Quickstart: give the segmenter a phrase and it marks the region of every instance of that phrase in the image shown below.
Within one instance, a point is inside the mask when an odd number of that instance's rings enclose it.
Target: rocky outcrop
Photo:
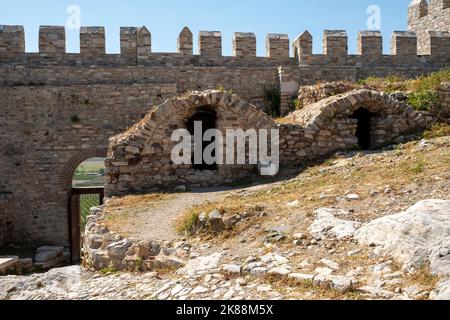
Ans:
[[[375,247],[375,254],[391,256],[403,263],[406,269],[419,268],[429,265],[432,273],[443,278],[436,289],[431,295],[431,299],[450,299],[450,200],[426,200],[418,203],[402,213],[378,219],[370,223],[356,232],[355,237],[361,243]]]
[[[355,237],[360,243],[376,247],[376,252],[383,255],[391,256],[409,267],[419,268],[430,262],[431,264],[431,271],[436,274],[445,275],[450,275],[450,201],[444,200],[426,200],[418,203],[402,213],[381,218],[373,221],[356,232]]]

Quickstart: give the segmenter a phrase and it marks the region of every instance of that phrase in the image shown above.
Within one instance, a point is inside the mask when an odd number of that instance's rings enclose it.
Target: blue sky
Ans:
[[[407,30],[407,7],[411,0],[274,0],[270,1],[258,0],[230,0],[226,1],[204,0],[131,0],[127,1],[113,0],[43,0],[37,1],[25,0],[0,0],[0,24],[24,25],[26,35],[26,51],[31,52],[38,51],[38,25],[65,25],[68,18],[67,9],[70,5],[78,5],[81,10],[81,24],[85,26],[106,26],[107,53],[116,53],[120,52],[119,33],[120,26],[147,26],[152,34],[153,52],[175,52],[178,34],[184,26],[188,26],[194,34],[195,51],[196,48],[198,30],[223,31],[223,55],[231,55],[231,44],[233,32],[256,32],[258,44],[258,55],[265,55],[265,37],[267,33],[288,33],[291,41],[306,29],[310,31],[314,38],[314,53],[321,53],[323,29],[344,29],[348,31],[349,39],[349,51],[353,54],[356,50],[356,39],[358,30],[367,30],[367,8],[371,5],[377,5],[381,10],[381,28],[384,38],[384,51],[389,53],[389,40],[393,30]],[[79,52],[79,39],[78,30],[67,30],[67,48],[69,52]]]

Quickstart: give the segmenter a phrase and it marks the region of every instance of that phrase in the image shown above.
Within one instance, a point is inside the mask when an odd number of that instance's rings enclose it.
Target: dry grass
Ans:
[[[448,171],[450,160],[450,151],[448,139],[444,138],[440,145],[432,148],[426,152],[417,148],[417,143],[415,142],[404,145],[400,149],[378,155],[358,157],[342,161],[346,161],[343,166],[334,166],[335,161],[327,161],[320,165],[306,169],[298,178],[285,182],[279,185],[243,196],[239,195],[232,195],[217,202],[191,208],[181,218],[179,223],[180,231],[186,231],[191,224],[187,221],[193,221],[192,217],[198,216],[202,212],[208,213],[215,209],[224,214],[237,214],[248,210],[250,204],[262,204],[280,217],[289,215],[293,210],[285,204],[296,200],[300,202],[302,210],[310,216],[317,207],[329,207],[335,205],[337,196],[349,191],[356,193],[360,196],[360,201],[371,197],[371,192],[375,190],[384,190],[388,184],[394,193],[413,183],[430,181],[430,177],[445,175]],[[363,213],[357,213],[352,216],[366,221],[372,217],[365,217]],[[319,197],[322,193],[332,194],[328,197]],[[240,227],[239,232],[244,231]],[[234,229],[233,234],[238,232]]]
[[[407,283],[411,285],[416,285],[420,287],[424,290],[426,291],[430,291],[434,290],[441,279],[439,276],[436,276],[431,273],[430,268],[429,266],[425,266],[417,271],[417,272],[410,276],[406,279]]]
[[[312,280],[306,280],[302,281],[280,276],[268,275],[264,277],[264,282],[270,284],[273,288],[287,296],[297,299],[305,297],[306,294],[309,294],[309,299],[322,300],[361,300],[362,298],[360,294],[354,290],[350,290],[346,292],[340,292],[333,289],[328,286],[315,286]]]
[[[157,205],[161,203],[169,200],[173,198],[173,195],[169,194],[159,193],[151,193],[153,194],[139,195],[135,195],[118,198],[114,198],[109,201],[106,205],[105,209],[106,217],[105,224],[112,230],[116,230],[118,225],[119,226],[124,223],[133,219],[136,213],[140,210],[144,210]]]
[[[446,136],[450,136],[450,120],[446,122],[442,122],[434,124],[424,132],[423,137],[426,139],[432,139]]]
[[[153,194],[140,195],[136,195],[128,196],[120,198],[114,198],[107,203],[106,209],[117,209],[119,208],[123,209],[130,208],[138,206],[147,206],[159,202],[163,201],[170,200],[173,196],[169,194],[159,193],[151,193]]]

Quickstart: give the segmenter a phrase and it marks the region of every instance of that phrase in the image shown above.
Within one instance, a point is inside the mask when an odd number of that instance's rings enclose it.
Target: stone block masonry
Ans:
[[[234,34],[233,43],[233,56],[238,57],[256,57],[256,37],[254,33],[236,33]]]
[[[106,54],[105,47],[105,31],[104,27],[82,27],[80,30],[80,51],[81,55],[85,56],[92,59],[99,58]]]
[[[9,243],[11,240],[10,236],[11,236],[13,232],[14,222],[14,214],[15,216],[13,197],[11,193],[7,192],[0,192],[0,248],[4,245]]]
[[[44,53],[53,54],[62,54],[66,52],[66,46],[65,31],[64,27],[41,26],[39,32],[39,48],[40,52]]]
[[[432,54],[431,49],[432,45],[429,31],[450,32],[450,0],[413,0],[408,9],[408,29],[416,33],[418,38],[418,53],[421,55],[428,55]]]

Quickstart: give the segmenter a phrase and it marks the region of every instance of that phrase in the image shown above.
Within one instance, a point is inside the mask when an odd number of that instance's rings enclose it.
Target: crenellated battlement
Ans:
[[[391,66],[411,66],[431,64],[448,64],[450,60],[448,53],[450,41],[450,34],[446,32],[429,32],[428,37],[433,49],[428,55],[418,55],[417,44],[417,37],[414,32],[406,31],[396,31],[392,34],[391,41],[391,54],[387,55],[383,54],[383,38],[380,32],[376,31],[359,31],[357,41],[357,54],[353,55],[348,55],[348,37],[346,32],[341,30],[325,30],[323,37],[323,54],[312,54],[313,40],[311,34],[307,31],[302,34],[293,42],[294,54],[295,58],[300,65],[311,65],[318,66],[322,65],[335,66],[378,66],[382,67]]]
[[[290,57],[290,40],[287,34],[269,34],[266,38],[266,57],[257,57],[257,39],[254,33],[235,32],[232,42],[233,50],[233,57],[223,56],[222,49],[223,41],[221,31],[200,31],[198,39],[198,54],[193,53],[193,34],[186,26],[178,36],[177,53],[158,53],[152,51],[152,35],[146,27],[120,27],[120,54],[105,54],[105,27],[81,27],[80,32],[80,54],[66,53],[65,27],[59,26],[41,26],[39,33],[39,53],[25,53],[24,29],[20,26],[0,26],[0,62],[11,63],[65,65],[89,65],[93,64],[108,65],[146,65],[151,66],[180,65],[235,66],[244,67],[248,66],[273,67],[283,65],[320,66],[386,67],[407,66],[445,66],[450,63],[449,52],[450,34],[445,31],[430,31],[425,35],[429,48],[427,54],[418,54],[419,40],[417,34],[412,31],[395,31],[391,38],[391,54],[383,55],[383,35],[377,31],[362,31],[358,33],[356,54],[349,54],[347,31],[341,30],[325,30],[322,38],[323,54],[313,54],[313,36],[306,30],[292,42],[293,58]]]

